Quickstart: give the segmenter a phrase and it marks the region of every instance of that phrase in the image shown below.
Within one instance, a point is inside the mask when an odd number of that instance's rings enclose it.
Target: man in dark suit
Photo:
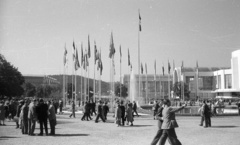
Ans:
[[[168,136],[169,140],[169,143],[172,145],[181,145],[181,143],[177,138],[175,130],[176,127],[178,127],[178,125],[175,118],[175,112],[177,112],[183,109],[186,105],[186,104],[179,108],[174,109],[171,107],[171,103],[169,99],[164,99],[163,104],[164,104],[164,108],[162,113],[163,117],[162,116],[163,120],[162,127],[163,131],[162,135],[160,139],[159,145],[164,145]]]
[[[46,135],[48,135],[47,118],[48,120],[48,105],[44,103],[43,99],[40,99],[39,102],[39,104],[36,109],[37,114],[40,126],[40,131],[39,135],[41,135],[42,137],[43,133],[43,124],[44,126]]]
[[[105,121],[105,120],[103,116],[103,112],[102,103],[100,100],[99,103],[97,112],[97,116],[95,122],[96,123],[98,123],[99,116],[104,123]]]
[[[205,128],[210,127],[211,127],[210,112],[211,114],[209,106],[207,105],[205,99],[203,102],[203,115],[205,122],[205,127],[204,125]]]
[[[133,115],[135,111],[136,115],[139,117],[138,112],[137,112],[137,105],[135,101],[133,101]],[[134,115],[133,116],[134,116]]]
[[[22,134],[28,134],[28,112],[29,108],[28,105],[28,100],[25,100],[25,102],[21,109],[22,117]]]
[[[126,124],[124,123],[125,121],[125,107],[122,101],[121,103],[121,107],[120,105],[121,112],[121,116],[122,124],[120,124],[124,126]]]

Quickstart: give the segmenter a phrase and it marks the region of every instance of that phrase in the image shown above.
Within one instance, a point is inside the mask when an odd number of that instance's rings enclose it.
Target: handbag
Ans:
[[[179,127],[176,121],[177,120],[171,120],[171,125],[174,129],[175,128]]]

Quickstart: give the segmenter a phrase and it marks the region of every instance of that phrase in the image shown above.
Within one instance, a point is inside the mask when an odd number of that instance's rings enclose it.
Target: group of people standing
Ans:
[[[12,117],[16,123],[16,129],[20,127],[22,134],[26,134],[31,136],[35,135],[34,131],[35,131],[36,122],[40,123],[40,133],[37,135],[43,135],[43,127],[44,127],[46,135],[51,135],[55,135],[56,117],[56,113],[53,100],[44,102],[44,100],[42,99],[34,99],[28,100],[30,99],[27,99],[23,100],[18,101],[20,102],[14,101],[16,104],[15,110],[17,112],[14,114],[10,113],[7,115],[11,115],[11,119]],[[0,106],[0,118],[2,121],[2,114],[6,113],[5,109],[6,107],[5,106],[3,111],[2,107],[5,101],[1,101]],[[48,125],[47,127],[48,122],[49,122],[51,130],[50,134],[48,132]],[[12,100],[9,101],[12,102]]]

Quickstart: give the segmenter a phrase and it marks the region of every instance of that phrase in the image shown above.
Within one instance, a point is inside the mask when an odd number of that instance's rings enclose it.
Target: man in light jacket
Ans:
[[[48,111],[49,112],[48,116],[50,125],[51,131],[49,135],[55,135],[56,118],[55,109],[53,103],[54,102],[48,101],[49,108]]]
[[[164,99],[163,104],[165,105],[162,114],[163,121],[162,126],[163,132],[159,142],[159,145],[164,145],[168,136],[169,140],[169,141],[171,145],[181,145],[181,143],[177,138],[175,130],[176,127],[178,127],[178,125],[175,118],[175,112],[177,112],[183,109],[186,105],[186,104],[179,108],[174,109],[174,108],[171,107],[171,103],[169,99]]]
[[[29,133],[27,134],[31,135],[35,135],[34,132],[37,118],[36,109],[36,101],[35,99],[33,100],[32,101],[29,105],[28,118],[28,123]]]

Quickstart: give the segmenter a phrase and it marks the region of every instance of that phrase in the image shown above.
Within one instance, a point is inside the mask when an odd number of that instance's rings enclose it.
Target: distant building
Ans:
[[[187,85],[190,92],[190,100],[198,100],[220,98],[227,98],[240,97],[240,50],[235,50],[237,51],[232,52],[231,64],[231,68],[223,67],[192,67],[194,68],[186,67],[182,67],[184,68],[178,67],[174,68],[172,73],[169,75],[156,75],[156,79],[153,74],[143,75],[145,74],[139,75],[141,76],[132,73],[131,75],[124,75],[123,80],[123,84],[128,87],[128,99],[137,101],[140,104],[145,104],[154,99],[161,99],[166,97],[175,99],[178,96],[174,96],[172,92],[172,87],[175,82],[183,82]],[[140,78],[140,86],[139,83],[139,76]],[[140,92],[138,91],[140,87]]]
[[[23,76],[25,79],[25,83],[29,82],[30,83],[36,86],[42,85],[44,84],[53,85],[60,84],[60,82],[56,79],[52,77],[44,75],[23,75]]]

